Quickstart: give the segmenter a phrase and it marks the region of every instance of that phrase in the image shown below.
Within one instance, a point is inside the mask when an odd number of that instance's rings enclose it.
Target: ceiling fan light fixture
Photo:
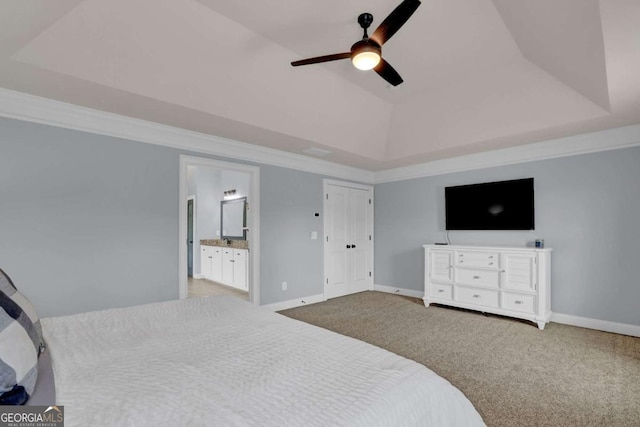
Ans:
[[[381,59],[381,49],[367,41],[365,40],[356,43],[352,48],[352,53],[351,57],[353,65],[360,70],[370,70],[377,66]]]
[[[355,67],[360,70],[370,70],[374,68],[380,61],[380,56],[375,52],[368,52],[364,51],[366,52],[361,52],[356,55],[352,58],[352,62]]]

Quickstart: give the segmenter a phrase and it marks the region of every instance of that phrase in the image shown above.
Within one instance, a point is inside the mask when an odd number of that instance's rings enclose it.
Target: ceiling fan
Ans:
[[[390,39],[406,22],[421,4],[420,0],[405,0],[392,11],[378,27],[369,38],[367,30],[373,21],[373,16],[369,13],[363,13],[359,15],[358,22],[364,31],[363,39],[352,45],[351,50],[347,52],[310,58],[291,62],[292,67],[313,64],[350,58],[354,66],[361,70],[373,70],[394,87],[400,84],[404,81],[394,68],[386,61],[382,57],[381,51],[382,45]]]

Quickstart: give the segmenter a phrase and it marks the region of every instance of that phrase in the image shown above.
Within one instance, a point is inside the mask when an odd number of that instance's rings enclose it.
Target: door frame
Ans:
[[[188,298],[187,265],[187,205],[188,193],[187,170],[188,166],[209,167],[243,172],[250,174],[250,182],[248,198],[249,208],[247,213],[248,239],[250,243],[249,261],[250,265],[249,272],[249,301],[256,305],[260,305],[260,167],[207,158],[184,155],[180,155],[179,176],[179,199],[178,232],[179,250],[178,269],[179,273],[178,288],[178,299]]]
[[[187,197],[187,206],[189,201],[192,201],[192,226],[193,242],[197,241],[197,228],[196,199],[196,195],[191,195]],[[192,278],[196,278],[194,273],[193,275],[193,270],[195,266],[195,253],[192,248]],[[188,232],[187,234],[187,240],[188,238]],[[187,209],[188,212],[188,206]],[[188,213],[187,216],[188,218]],[[192,246],[193,248],[193,243]]]
[[[329,209],[327,201],[328,189],[330,185],[357,189],[369,191],[371,199],[371,208],[368,213],[368,220],[371,225],[371,253],[369,261],[371,268],[371,281],[370,290],[374,290],[375,277],[374,258],[375,244],[374,227],[373,223],[374,219],[374,187],[370,185],[324,178],[323,181],[323,265],[323,299],[327,300],[327,291],[326,287],[328,283],[329,275],[329,265],[328,261],[329,257],[328,250],[328,209]]]

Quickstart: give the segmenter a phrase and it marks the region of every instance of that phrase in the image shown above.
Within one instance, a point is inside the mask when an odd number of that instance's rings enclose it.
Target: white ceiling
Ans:
[[[640,123],[640,6],[638,0],[425,0],[404,27],[383,48],[383,55],[405,79],[401,86],[391,87],[375,73],[358,71],[347,60],[293,68],[290,61],[318,55],[346,52],[363,34],[355,19],[362,11],[374,14],[372,30],[396,7],[400,0],[281,0],[277,2],[202,0],[13,0],[0,3],[0,86],[97,109],[298,153],[313,147],[331,151],[324,159],[370,170],[379,170],[620,126]]]

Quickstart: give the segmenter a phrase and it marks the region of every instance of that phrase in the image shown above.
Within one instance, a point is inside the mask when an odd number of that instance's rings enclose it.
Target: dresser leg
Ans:
[[[430,303],[428,300],[424,300],[423,298],[423,300],[425,307],[429,307]]]
[[[538,321],[537,323],[538,327],[540,330],[544,330],[546,323],[547,322],[542,322]]]

